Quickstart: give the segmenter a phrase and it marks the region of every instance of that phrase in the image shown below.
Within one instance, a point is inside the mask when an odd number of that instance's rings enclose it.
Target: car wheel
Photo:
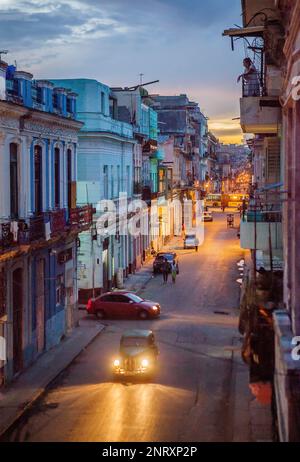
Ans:
[[[96,310],[96,315],[97,319],[101,319],[100,320],[105,318],[105,312],[102,310],[98,310],[97,312]]]
[[[141,312],[140,310],[138,317],[139,315],[139,319],[144,320],[148,319],[149,316],[147,311],[143,310]]]

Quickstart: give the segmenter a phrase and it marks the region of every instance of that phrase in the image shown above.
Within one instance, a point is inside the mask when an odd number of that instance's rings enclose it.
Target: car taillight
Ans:
[[[91,298],[89,301],[88,299],[87,307],[87,311],[92,311],[93,305],[93,301]]]

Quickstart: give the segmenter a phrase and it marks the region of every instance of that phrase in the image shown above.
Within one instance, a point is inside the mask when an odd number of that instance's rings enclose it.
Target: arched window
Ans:
[[[69,209],[72,208],[72,151],[71,149],[67,149],[67,174],[68,194],[68,207]]]
[[[59,148],[55,148],[54,153],[54,181],[55,187],[54,191],[55,193],[55,197],[54,204],[55,202],[55,207],[58,208],[60,207],[60,150]]]
[[[37,213],[41,213],[43,209],[43,202],[42,179],[42,150],[41,146],[36,145],[34,149],[34,179],[35,201],[35,212]]]
[[[19,214],[19,194],[18,190],[19,188],[18,165],[18,145],[15,143],[11,143],[10,146],[10,214],[12,219],[18,218]]]

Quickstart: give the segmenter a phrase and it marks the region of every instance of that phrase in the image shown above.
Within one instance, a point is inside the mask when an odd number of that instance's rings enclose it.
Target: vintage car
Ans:
[[[169,270],[171,273],[171,265],[175,259],[177,266],[177,272],[179,275],[179,268],[177,254],[173,252],[161,252],[157,254],[155,259],[153,263],[153,273],[156,274],[161,273],[162,271],[164,261],[165,261],[166,258],[169,264]]]
[[[184,249],[188,249],[193,248],[197,250],[198,250],[199,243],[199,239],[197,238],[196,234],[187,234],[184,240]]]
[[[212,222],[213,220],[213,216],[211,212],[205,211],[204,211],[202,219],[202,221],[207,222]]]
[[[125,332],[121,337],[119,355],[113,362],[113,373],[115,378],[131,376],[139,376],[150,377],[155,373],[157,365],[157,359],[159,352],[158,348],[156,344],[153,332],[150,330],[133,329]]]

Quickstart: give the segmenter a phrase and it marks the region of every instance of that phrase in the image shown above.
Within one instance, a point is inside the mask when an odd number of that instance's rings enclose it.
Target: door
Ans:
[[[135,307],[135,303],[128,298],[127,296],[120,294],[114,296],[115,302],[115,306],[114,310],[117,317],[123,317],[127,318],[130,317],[134,317],[136,311]]]
[[[43,351],[45,347],[45,260],[40,258],[37,262],[36,273],[36,318],[37,340],[37,350],[39,353]]]
[[[22,364],[23,360],[22,355],[22,346],[23,340],[22,329],[23,307],[23,270],[19,268],[14,271],[12,279],[13,299],[13,371],[16,375],[22,368]]]

